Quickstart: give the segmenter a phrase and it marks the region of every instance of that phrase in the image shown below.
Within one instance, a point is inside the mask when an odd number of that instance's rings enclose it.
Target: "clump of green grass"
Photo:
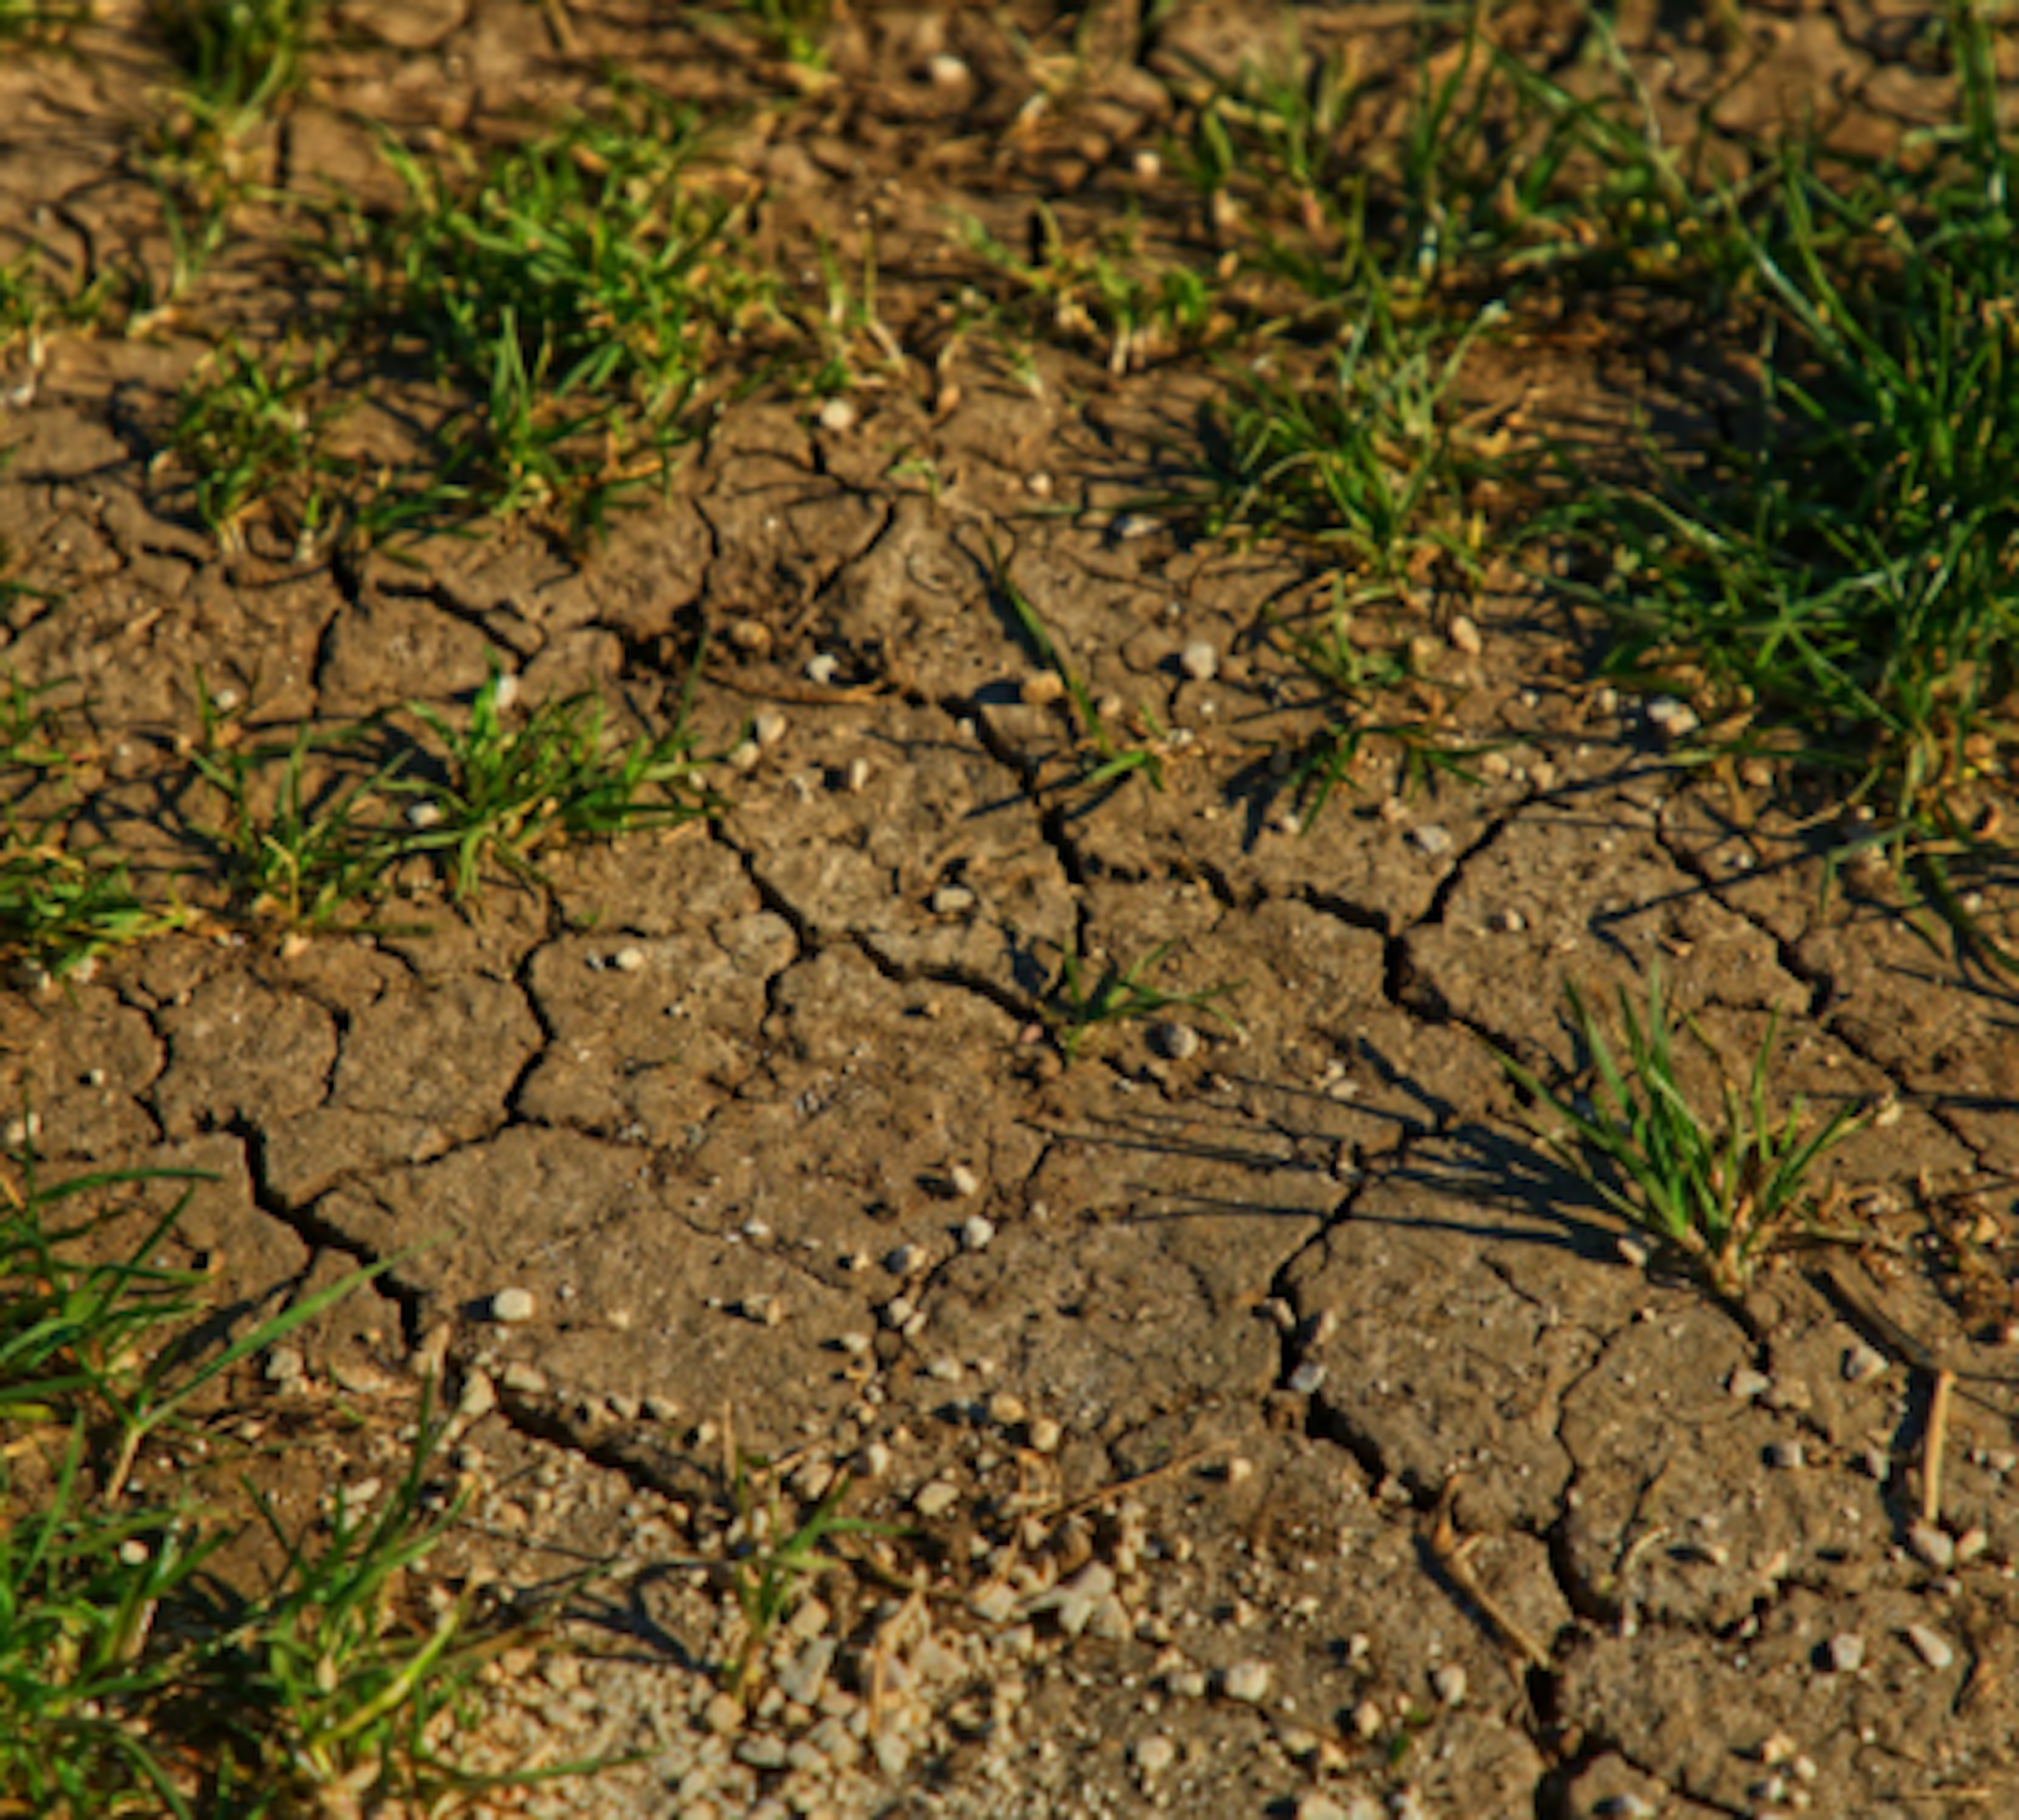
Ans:
[[[197,515],[228,552],[244,547],[243,520],[255,505],[280,512],[293,527],[298,545],[312,541],[329,514],[330,490],[340,473],[324,448],[324,430],[344,409],[340,402],[315,402],[327,378],[328,354],[302,362],[291,352],[255,357],[229,335],[179,387],[167,442],[193,479]]]
[[[1237,989],[1232,983],[1191,992],[1172,992],[1155,985],[1149,976],[1164,963],[1174,945],[1164,942],[1124,968],[1104,962],[1096,966],[1090,959],[1070,950],[1062,953],[1060,972],[1046,1009],[1046,1018],[1062,1055],[1069,1063],[1077,1060],[1085,1041],[1097,1031],[1119,1022],[1146,1019],[1175,1008],[1206,1012],[1232,1034],[1241,1035],[1241,1025],[1217,1003]]]
[[[182,79],[175,98],[190,114],[192,131],[210,141],[229,142],[265,120],[304,81],[307,43],[324,0],[149,0],[149,18]]]
[[[396,872],[417,860],[438,871],[457,903],[475,899],[488,868],[536,881],[538,852],[570,840],[604,839],[685,821],[711,811],[683,704],[672,731],[614,744],[601,700],[588,692],[536,705],[519,718],[507,713],[507,677],[495,665],[459,722],[422,703],[408,705],[425,737],[405,745],[381,722],[321,732],[305,726],[283,741],[250,741],[206,699],[204,738],[192,756],[199,775],[225,800],[225,819],[200,831],[223,858],[241,913],[305,931],[342,927],[372,910],[393,887]]]
[[[738,1456],[731,1486],[732,1501],[746,1535],[745,1549],[732,1566],[731,1584],[744,1627],[734,1657],[724,1665],[723,1684],[737,1700],[746,1702],[762,1669],[765,1650],[778,1626],[798,1604],[809,1580],[842,1565],[826,1546],[832,1538],[859,1535],[891,1536],[905,1533],[899,1526],[846,1515],[842,1508],[852,1483],[846,1471],[838,1475],[828,1490],[787,1534],[780,1505],[758,1502],[753,1480],[762,1463]]]
[[[1035,337],[1105,349],[1107,369],[1117,376],[1213,343],[1234,328],[1236,318],[1221,307],[1212,273],[1181,261],[1149,258],[1143,249],[1141,222],[1132,214],[1080,241],[1069,240],[1052,210],[1040,204],[1035,214],[1032,256],[1021,257],[972,216],[959,221],[960,236],[966,247],[1013,288],[996,311],[999,321]]]
[[[496,865],[522,878],[537,878],[534,857],[543,846],[573,839],[601,840],[693,819],[710,812],[683,702],[674,730],[663,736],[645,735],[612,750],[602,702],[589,692],[538,704],[518,727],[507,726],[501,702],[505,678],[494,665],[460,728],[422,703],[409,708],[436,739],[436,783],[408,774],[393,789],[410,801],[401,852],[438,857],[458,902],[474,895],[486,865]]]
[[[1370,288],[1359,319],[1318,371],[1239,376],[1212,413],[1204,498],[1186,504],[1208,535],[1288,536],[1311,541],[1367,576],[1397,585],[1442,559],[1469,573],[1477,569],[1483,529],[1467,511],[1470,489],[1499,472],[1483,437],[1453,411],[1453,386],[1468,350],[1501,314],[1490,307],[1454,337],[1431,317],[1405,315],[1378,283]]]
[[[7,1431],[0,1499],[0,1807],[79,1819],[136,1813],[243,1815],[353,1811],[363,1798],[425,1803],[478,1783],[441,1755],[469,1716],[473,1674],[496,1643],[458,1603],[428,1624],[409,1614],[401,1583],[440,1542],[456,1509],[425,1515],[436,1430],[424,1417],[402,1482],[369,1519],[332,1505],[323,1527],[290,1533],[255,1493],[251,1507],[272,1532],[280,1565],[263,1590],[223,1586],[209,1567],[236,1530],[229,1511],[128,1483],[142,1441],[172,1450],[202,1426],[195,1399],[246,1359],[313,1318],[385,1266],[352,1274],[212,1353],[198,1348],[205,1273],[169,1266],[162,1253],[195,1187],[159,1217],[129,1204],[128,1190],[189,1171],[94,1172],[51,1184],[23,1156],[0,1215],[0,1417]],[[123,1245],[118,1234],[138,1221],[139,1241]]]
[[[1691,1018],[1677,1012],[1657,968],[1648,974],[1644,1012],[1622,989],[1613,1034],[1573,985],[1566,986],[1572,1038],[1588,1062],[1589,1096],[1562,1094],[1509,1055],[1496,1052],[1508,1077],[1540,1105],[1536,1130],[1543,1144],[1591,1186],[1609,1208],[1681,1257],[1715,1294],[1742,1300],[1762,1257],[1777,1242],[1811,1225],[1819,1203],[1811,1171],[1833,1147],[1868,1121],[1868,1112],[1847,1104],[1814,1129],[1798,1096],[1778,1118],[1769,1110],[1769,1078],[1778,1021],[1772,1019],[1740,1087],[1733,1084],[1718,1053]],[[1687,1034],[1718,1072],[1720,1104],[1709,1113],[1693,1101],[1681,1084],[1676,1043]]]
[[[1116,733],[1083,677],[1067,661],[1033,604],[1009,577],[1007,566],[998,558],[994,562],[995,588],[1037,657],[1059,678],[1075,734],[1074,769],[1067,786],[1083,794],[1082,807],[1093,806],[1138,774],[1159,791],[1163,784],[1162,761],[1156,743],[1163,732],[1148,709],[1143,711],[1150,735],[1145,743],[1130,743]]]
[[[358,727],[322,732],[303,726],[285,740],[246,741],[240,725],[218,714],[205,692],[203,739],[191,755],[198,776],[224,800],[225,820],[196,828],[221,861],[237,911],[255,920],[274,919],[291,929],[319,930],[341,926],[384,895],[390,871],[402,857],[401,831],[390,811],[390,792],[404,765],[402,755],[384,756],[370,730]]]
[[[187,926],[191,915],[179,903],[149,903],[136,892],[125,862],[102,850],[70,851],[61,828],[52,822],[25,836],[10,824],[0,844],[0,953],[43,979],[60,979],[86,968],[105,952]]]
[[[1825,807],[1863,817],[1858,839],[1920,877],[1938,907],[1955,909],[1947,861],[1966,849],[2011,774],[2019,717],[2019,504],[2009,480],[2019,461],[2019,348],[2010,308],[2019,280],[2013,193],[2019,163],[1999,128],[1988,24],[1975,7],[1958,7],[1950,26],[1962,105],[1954,127],[1862,170],[1832,164],[1800,137],[1786,144],[1767,197],[1733,219],[1760,284],[1758,383],[1747,433],[1683,455],[1652,450],[1647,478],[1635,486],[1587,480],[1558,518],[1586,557],[1578,593],[1604,609],[1617,635],[1607,667],[1636,683],[1688,696],[1716,734],[1699,742],[1715,757],[1764,753],[1793,767]]]
[[[1474,785],[1485,781],[1469,764],[1494,745],[1453,742],[1445,725],[1452,689],[1422,674],[1411,642],[1380,644],[1360,639],[1342,585],[1336,579],[1328,610],[1318,626],[1277,626],[1278,643],[1317,688],[1327,718],[1304,741],[1289,773],[1304,830],[1310,829],[1337,789],[1352,783],[1370,752],[1389,751],[1397,757],[1405,791],[1446,775]]]
[[[417,365],[450,399],[427,463],[412,465],[360,518],[366,531],[382,535],[419,520],[527,514],[576,537],[600,531],[613,502],[664,474],[677,454],[709,421],[727,349],[773,316],[773,280],[736,245],[744,212],[693,175],[701,140],[695,118],[625,92],[597,118],[576,120],[453,175],[392,142],[383,151],[406,192],[403,204],[382,217],[342,216],[318,262],[347,292],[345,338],[358,354],[393,369]]]

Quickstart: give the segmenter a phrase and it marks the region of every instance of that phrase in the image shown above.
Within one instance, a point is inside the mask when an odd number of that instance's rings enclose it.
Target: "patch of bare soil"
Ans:
[[[443,1569],[527,1596],[566,1586],[576,1650],[505,1657],[482,1748],[497,1762],[638,1754],[598,1782],[534,1785],[501,1802],[532,1813],[1402,1815],[1984,1815],[2019,1811],[2010,1194],[2019,1041],[2008,992],[1970,980],[1856,884],[1825,897],[1815,846],[1795,819],[1669,767],[1636,709],[1584,683],[1572,619],[1509,573],[1452,622],[1427,595],[1415,632],[1460,731],[1500,743],[1480,781],[1410,791],[1382,756],[1305,822],[1272,754],[1314,720],[1265,622],[1314,596],[1294,553],[1195,542],[1116,513],[1153,483],[1214,377],[1203,359],[1128,371],[1039,346],[1026,373],[946,328],[949,207],[1021,241],[1034,206],[1180,219],[1150,162],[1189,77],[1277,43],[1275,8],[847,10],[806,95],[735,26],[656,5],[353,6],[301,106],[255,154],[296,183],[382,184],[364,124],[502,137],[524,111],[592,96],[605,60],[731,118],[730,159],[772,186],[752,233],[813,288],[815,234],[859,261],[871,237],[904,371],[848,396],[734,401],[669,486],[585,550],[521,527],[296,564],[277,529],[221,556],[158,455],[167,398],[199,350],[173,309],[134,338],[55,333],[6,408],[0,521],[20,557],[1,662],[26,681],[74,677],[90,701],[108,828],[163,868],[191,864],[183,809],[162,794],[198,723],[196,683],[235,688],[269,726],[469,700],[499,653],[530,700],[595,685],[640,725],[662,724],[706,636],[695,709],[704,746],[745,748],[719,818],[544,859],[545,883],[494,882],[473,912],[424,902],[428,934],[167,937],[56,989],[0,996],[0,1098],[38,1107],[44,1166],[200,1164],[186,1237],[245,1315],[357,1260],[403,1259],[256,1385],[234,1419],[314,1449],[296,1508],[337,1480],[383,1479],[417,1370],[447,1361],[453,1465],[483,1492]],[[1728,1054],[1749,1055],[1779,1007],[1775,1083],[1817,1104],[1895,1102],[1829,1164],[1868,1242],[1781,1259],[1736,1309],[1655,1269],[1584,1187],[1540,1155],[1484,1037],[1531,1059],[1562,1052],[1560,981],[1608,997],[1658,959]],[[123,144],[156,71],[137,19],[90,56],[11,55],[0,69],[0,231],[77,261],[167,257]],[[1619,31],[1679,112],[1713,91],[1734,129],[1828,96],[1882,134],[1942,105],[1913,47],[1923,12],[1859,4],[1744,8],[1749,62],[1654,7],[1626,8]],[[1161,790],[1136,775],[1098,804],[1061,787],[1070,730],[996,584],[998,560],[1089,682],[1165,730]],[[901,1525],[806,1582],[738,1699],[732,1560],[788,1532],[847,1473],[846,1514]],[[1121,969],[1157,952],[1160,990],[1226,997],[1092,1030],[1069,1067],[1039,1017],[1068,954]],[[1502,363],[1530,412],[1623,422],[1636,362],[1566,338]],[[1409,8],[1296,8],[1305,40],[1407,71]],[[251,317],[280,307],[255,220],[222,255]],[[1934,1366],[1955,1372],[1936,1520],[1921,1525]],[[736,1509],[737,1457],[774,1461]]]

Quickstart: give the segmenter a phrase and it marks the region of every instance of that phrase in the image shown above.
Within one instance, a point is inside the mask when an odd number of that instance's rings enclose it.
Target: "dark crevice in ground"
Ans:
[[[313,1252],[327,1250],[355,1260],[362,1269],[383,1265],[384,1256],[314,1213],[313,1207],[297,1207],[271,1187],[266,1168],[264,1133],[255,1122],[239,1114],[220,1127],[242,1146],[251,1200],[261,1213],[293,1231]],[[417,1346],[425,1327],[431,1298],[426,1293],[404,1288],[397,1282],[395,1269],[385,1269],[371,1280],[372,1291],[398,1310],[403,1345],[409,1350]]]

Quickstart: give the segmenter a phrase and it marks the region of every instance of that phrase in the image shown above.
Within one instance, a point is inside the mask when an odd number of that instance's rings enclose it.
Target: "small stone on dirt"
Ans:
[[[265,1365],[265,1375],[268,1381],[283,1390],[298,1388],[307,1375],[306,1360],[298,1348],[283,1345],[273,1347],[268,1353]]]
[[[1465,1700],[1469,1684],[1466,1670],[1460,1664],[1448,1663],[1435,1668],[1431,1676],[1432,1689],[1441,1705],[1452,1708],[1460,1706]]]
[[[1765,1451],[1768,1465],[1777,1470],[1798,1471],[1805,1465],[1805,1449],[1800,1439],[1782,1439],[1771,1443]]]
[[[1452,647],[1461,654],[1468,657],[1477,657],[1483,652],[1483,641],[1477,625],[1471,618],[1463,614],[1453,616],[1448,629],[1448,638]]]
[[[935,1480],[921,1487],[913,1497],[913,1506],[922,1516],[932,1519],[945,1514],[959,1500],[959,1491],[954,1485],[942,1480]]]
[[[646,965],[647,957],[643,949],[635,945],[628,945],[617,950],[613,958],[613,964],[617,970],[628,973],[640,972]]]
[[[1906,1635],[1910,1644],[1927,1667],[1938,1672],[1947,1669],[1954,1662],[1955,1650],[1945,1637],[1928,1625],[1914,1622],[1906,1627]]]
[[[1435,858],[1448,854],[1454,846],[1454,839],[1449,830],[1440,824],[1427,822],[1411,830],[1408,838],[1418,851],[1428,857]]]
[[[1833,1636],[1826,1646],[1825,1659],[1831,1672],[1847,1674],[1856,1672],[1864,1663],[1865,1645],[1862,1637],[1856,1633],[1845,1632]]]
[[[1154,1734],[1137,1741],[1133,1749],[1136,1771],[1146,1779],[1157,1777],[1172,1767],[1177,1757],[1177,1748],[1172,1739],[1162,1734]]]
[[[809,659],[805,666],[805,674],[808,680],[818,686],[828,686],[834,682],[840,670],[840,661],[832,654],[821,652]]]
[[[1755,1400],[1767,1394],[1773,1387],[1773,1380],[1768,1375],[1750,1367],[1741,1367],[1733,1371],[1728,1378],[1726,1386],[1729,1395],[1736,1400],[1745,1401]]]
[[[1219,667],[1219,655],[1218,649],[1209,641],[1195,640],[1184,647],[1179,660],[1180,668],[1190,680],[1203,683],[1212,681],[1218,675]]]
[[[1308,1395],[1313,1393],[1323,1384],[1328,1367],[1322,1361],[1305,1360],[1291,1372],[1288,1380],[1288,1387],[1295,1395]]]
[[[1259,1704],[1268,1697],[1272,1679],[1272,1667],[1266,1661],[1247,1659],[1233,1664],[1226,1669],[1222,1682],[1222,1689],[1228,1699],[1245,1704]]]
[[[855,428],[860,416],[857,408],[851,400],[833,396],[822,403],[817,414],[820,427],[830,433],[843,434]]]
[[[949,1170],[947,1176],[948,1187],[955,1198],[970,1198],[979,1192],[982,1184],[978,1175],[965,1165],[955,1164]]]
[[[1842,1363],[1842,1372],[1845,1381],[1855,1384],[1864,1383],[1883,1374],[1887,1367],[1886,1358],[1869,1344],[1860,1341],[1846,1350]]]
[[[1152,1026],[1149,1035],[1150,1044],[1158,1055],[1175,1062],[1182,1062],[1189,1059],[1198,1052],[1202,1041],[1198,1033],[1191,1025],[1173,1021],[1161,1021]]]
[[[775,746],[782,742],[788,731],[788,723],[784,714],[775,708],[768,707],[758,711],[752,721],[752,734],[760,745],[767,748]]]
[[[1030,1423],[1027,1435],[1030,1447],[1038,1453],[1047,1454],[1057,1451],[1063,1439],[1063,1431],[1061,1426],[1054,1418],[1040,1417]]]
[[[1066,692],[1065,682],[1054,670],[1035,671],[1023,678],[1019,686],[1019,697],[1024,705],[1036,707],[1047,706],[1060,700]]]
[[[1936,1571],[1945,1571],[1954,1565],[1957,1553],[1955,1539],[1937,1524],[1925,1521],[1915,1521],[1907,1531],[1907,1545],[1915,1558]]]
[[[501,1325],[520,1325],[532,1321],[537,1311],[536,1299],[531,1293],[522,1288],[513,1287],[497,1291],[491,1298],[489,1311],[493,1321]]]
[[[971,1252],[984,1251],[996,1236],[997,1228],[994,1223],[979,1213],[968,1217],[960,1228],[960,1239],[964,1249]]]

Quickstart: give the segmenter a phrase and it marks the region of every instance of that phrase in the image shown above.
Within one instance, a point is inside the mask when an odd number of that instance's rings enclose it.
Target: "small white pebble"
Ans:
[[[960,1228],[960,1238],[963,1248],[972,1252],[984,1251],[996,1236],[997,1228],[994,1223],[979,1213],[968,1217]]]
[[[1253,1461],[1243,1456],[1234,1456],[1226,1462],[1224,1472],[1225,1482],[1230,1485],[1242,1485],[1254,1476],[1255,1468]]]
[[[1453,617],[1448,628],[1447,636],[1452,647],[1464,656],[1477,657],[1483,652],[1483,641],[1476,623],[1463,613]]]
[[[934,1480],[921,1487],[912,1499],[913,1507],[925,1518],[934,1519],[946,1513],[958,1502],[960,1494],[957,1487],[943,1480]]]
[[[647,957],[643,949],[635,945],[628,945],[618,950],[613,957],[613,964],[618,970],[628,973],[635,973],[642,970],[647,962]]]
[[[1846,1349],[1842,1362],[1842,1373],[1845,1381],[1855,1384],[1861,1384],[1879,1376],[1887,1369],[1887,1362],[1884,1356],[1868,1344],[1861,1341]]]
[[[435,827],[443,821],[445,812],[439,804],[423,799],[410,805],[406,812],[406,819],[410,827],[422,831]]]
[[[819,686],[831,685],[839,673],[840,665],[839,660],[831,654],[822,652],[811,657],[805,666],[805,674],[808,680]]]
[[[537,1308],[535,1297],[529,1291],[517,1287],[500,1290],[493,1295],[490,1301],[490,1314],[493,1321],[502,1325],[516,1325],[527,1323],[534,1318]]]
[[[1171,1738],[1159,1733],[1138,1740],[1133,1748],[1135,1766],[1140,1776],[1146,1779],[1155,1778],[1171,1768],[1177,1758],[1177,1747]]]
[[[952,1193],[956,1198],[970,1198],[980,1191],[982,1181],[971,1168],[961,1164],[955,1164],[948,1170],[947,1181]]]
[[[1431,1676],[1432,1688],[1439,1702],[1446,1707],[1455,1708],[1464,1702],[1469,1686],[1466,1669],[1456,1663],[1446,1663],[1435,1669]]]
[[[1941,1633],[1922,1623],[1908,1624],[1905,1633],[1910,1644],[1928,1668],[1940,1672],[1953,1664],[1955,1653],[1953,1646]]]
[[[1185,646],[1179,658],[1179,665],[1186,677],[1193,681],[1203,683],[1213,681],[1219,671],[1219,656],[1218,649],[1210,642],[1196,639]]]
[[[1773,1389],[1773,1380],[1764,1373],[1749,1367],[1739,1367],[1730,1374],[1726,1387],[1729,1394],[1736,1400],[1747,1401],[1758,1399]]]
[[[786,716],[775,708],[768,707],[758,711],[752,721],[752,734],[760,745],[767,748],[778,745],[786,736],[788,726]]]
[[[964,59],[950,52],[939,52],[930,57],[927,62],[927,73],[932,84],[936,87],[948,90],[963,88],[972,81],[972,73],[968,64]]]
[[[973,910],[978,900],[975,893],[966,886],[948,883],[937,888],[929,902],[934,914],[947,916],[962,915]]]
[[[1945,1571],[1955,1564],[1957,1549],[1955,1539],[1937,1524],[1917,1520],[1910,1525],[1907,1532],[1907,1541],[1910,1552],[1925,1565],[1938,1571]]]
[[[853,1357],[858,1357],[870,1353],[873,1344],[871,1336],[864,1332],[851,1330],[839,1335],[835,1343],[842,1352]]]
[[[1856,1633],[1845,1632],[1832,1637],[1826,1646],[1826,1659],[1832,1672],[1846,1674],[1854,1673],[1863,1665],[1865,1646],[1862,1637]]]
[[[843,774],[844,787],[849,794],[861,794],[868,784],[871,774],[870,762],[865,757],[858,756],[850,760]]]
[[[1451,832],[1440,824],[1427,822],[1412,829],[1408,837],[1412,845],[1427,857],[1440,857],[1450,852],[1455,844]]]
[[[1228,1699],[1250,1705],[1259,1704],[1268,1697],[1272,1679],[1272,1667],[1267,1661],[1248,1659],[1234,1663],[1227,1668],[1222,1679],[1222,1690]]]
[[[1201,1045],[1201,1039],[1197,1031],[1190,1025],[1174,1021],[1161,1021],[1152,1026],[1149,1032],[1149,1040],[1156,1053],[1171,1061],[1184,1062],[1197,1053]]]
[[[822,402],[817,414],[820,427],[830,433],[843,434],[855,427],[859,419],[859,413],[853,401],[843,397],[831,397]]]
[[[920,1269],[926,1261],[926,1254],[923,1247],[915,1243],[907,1242],[894,1247],[886,1256],[884,1262],[886,1270],[894,1276],[905,1277]]]
[[[1765,1451],[1768,1464],[1777,1470],[1798,1471],[1805,1466],[1805,1451],[1802,1440],[1792,1438],[1773,1441]]]
[[[1288,1381],[1288,1386],[1292,1393],[1300,1395],[1312,1395],[1322,1384],[1326,1376],[1327,1366],[1322,1361],[1305,1360],[1292,1371]]]
[[[1963,1530],[1955,1539],[1954,1559],[1958,1566],[1966,1565],[1979,1559],[1987,1551],[1989,1538],[1986,1531],[1981,1525],[1971,1525]]]
[[[1038,1417],[1029,1424],[1027,1437],[1031,1449],[1041,1454],[1048,1454],[1057,1451],[1063,1440],[1063,1429],[1055,1419],[1048,1417]]]

